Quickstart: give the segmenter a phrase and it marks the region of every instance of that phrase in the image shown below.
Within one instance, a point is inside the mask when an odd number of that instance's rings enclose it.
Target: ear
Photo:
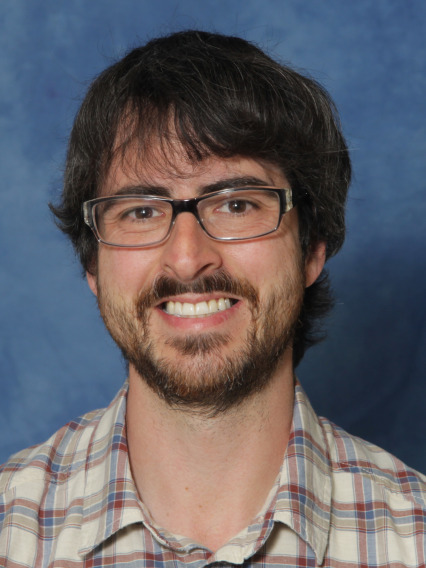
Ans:
[[[97,283],[97,279],[96,275],[95,275],[90,272],[86,271],[86,276],[88,284],[92,292],[97,296],[98,292]]]
[[[326,258],[326,242],[318,242],[309,252],[305,260],[305,286],[308,287],[312,285],[316,281],[322,270],[324,266]]]

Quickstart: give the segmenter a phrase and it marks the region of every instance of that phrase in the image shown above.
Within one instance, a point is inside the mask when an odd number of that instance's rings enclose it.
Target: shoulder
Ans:
[[[103,411],[95,411],[69,423],[59,430],[44,443],[22,451],[12,456],[0,469],[0,564],[15,561],[17,566],[32,566],[36,555],[42,552],[48,557],[55,541],[61,531],[67,529],[67,540],[69,545],[80,542],[76,536],[83,518],[83,511],[87,465],[92,453],[92,441]]]
[[[337,479],[346,477],[345,484],[348,482],[347,475],[352,477],[350,489],[355,500],[363,499],[367,501],[376,500],[380,496],[384,503],[393,502],[397,508],[397,501],[405,502],[408,508],[419,507],[426,514],[426,476],[408,466],[388,452],[377,446],[350,434],[324,418],[320,418],[328,449],[332,476]],[[357,490],[357,481],[361,484]]]
[[[126,381],[108,407],[92,411],[67,424],[55,433],[44,443],[23,450],[11,456],[7,462],[0,467],[0,499],[6,492],[27,484],[34,486],[41,483],[51,483],[59,484],[82,471],[97,464],[102,461],[111,449],[112,437],[125,434],[125,411],[128,385]]]
[[[77,559],[85,521],[92,520],[92,514],[96,511],[95,524],[101,522],[100,511],[109,497],[108,493],[103,493],[102,488],[109,486],[110,473],[115,470],[119,456],[123,455],[122,460],[127,460],[125,437],[125,415],[126,387],[125,385],[107,408],[91,412],[67,424],[42,444],[24,450],[12,456],[0,469],[0,566],[5,558],[15,561],[17,566],[32,566],[36,553],[48,559],[60,540],[62,553]]]
[[[23,450],[11,456],[7,462],[0,466],[0,496],[23,485],[28,484],[34,488],[37,484],[49,482],[60,482],[85,466],[89,446],[94,431],[105,410],[104,409],[91,412],[67,424],[50,437],[46,442]]]

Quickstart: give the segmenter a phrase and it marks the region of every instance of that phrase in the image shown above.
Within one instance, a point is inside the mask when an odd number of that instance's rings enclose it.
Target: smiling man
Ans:
[[[106,326],[128,362],[128,379],[110,406],[71,422],[43,444],[15,455],[0,470],[0,564],[7,567],[177,566],[234,565],[257,566],[425,566],[426,479],[379,448],[353,437],[315,414],[293,372],[308,347],[316,342],[316,325],[332,304],[323,263],[340,249],[344,238],[344,207],[350,179],[350,160],[330,96],[314,81],[278,63],[242,39],[191,31],[153,40],[104,71],[93,83],[77,116],[70,140],[62,201],[54,210],[63,231],[71,237]]]

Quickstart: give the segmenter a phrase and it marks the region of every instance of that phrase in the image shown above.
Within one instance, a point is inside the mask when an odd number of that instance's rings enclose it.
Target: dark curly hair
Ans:
[[[327,258],[335,254],[343,244],[345,232],[344,209],[351,173],[350,160],[334,104],[327,92],[315,81],[272,59],[256,46],[240,38],[190,30],[155,39],[131,51],[122,59],[101,73],[92,84],[76,117],[69,142],[62,197],[59,206],[51,206],[60,227],[70,238],[85,270],[93,272],[96,266],[97,242],[82,217],[82,203],[99,195],[103,181],[117,152],[117,136],[120,140],[119,150],[124,153],[128,144],[136,141],[145,159],[150,159],[150,143],[156,138],[166,156],[176,136],[191,162],[200,161],[211,155],[224,158],[239,155],[268,161],[280,167],[295,193],[302,192],[309,196],[298,204],[301,246],[305,256],[318,242],[325,241]],[[307,348],[319,340],[319,321],[330,309],[332,301],[327,275],[324,270],[319,279],[305,291],[305,299],[294,341],[293,358],[296,367]]]

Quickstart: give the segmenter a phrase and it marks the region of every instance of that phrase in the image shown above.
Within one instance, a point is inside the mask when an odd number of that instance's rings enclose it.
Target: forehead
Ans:
[[[289,187],[288,182],[280,168],[276,165],[262,160],[239,156],[228,157],[208,156],[201,160],[190,160],[186,152],[180,145],[176,144],[175,147],[165,152],[163,148],[150,147],[149,152],[142,151],[134,145],[129,145],[126,149],[116,152],[101,188],[100,195],[113,195],[125,188],[140,187],[164,188],[170,194],[185,188],[193,195],[203,192],[206,188],[219,184],[224,185],[228,182],[234,187],[241,180],[240,185],[265,185],[279,187]]]

